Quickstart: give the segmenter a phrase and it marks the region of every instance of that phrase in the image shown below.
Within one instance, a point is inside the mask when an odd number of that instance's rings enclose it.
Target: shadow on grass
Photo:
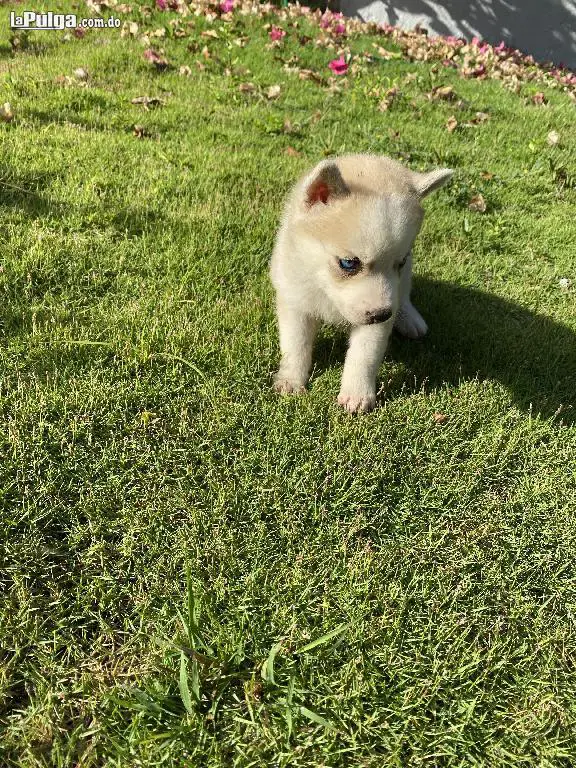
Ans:
[[[158,211],[130,206],[115,206],[112,214],[110,206],[102,209],[55,199],[50,196],[50,187],[62,174],[45,171],[33,173],[23,173],[5,164],[0,164],[0,209],[13,209],[24,213],[28,219],[49,219],[59,223],[61,228],[67,226],[62,223],[74,216],[79,216],[84,222],[82,226],[74,225],[75,232],[93,228],[100,229],[111,226],[116,230],[119,236],[139,237],[154,229],[174,227],[174,222]],[[113,184],[102,186],[101,193],[113,192]]]
[[[576,333],[566,326],[499,297],[465,286],[424,278],[416,278],[413,296],[414,302],[427,320],[430,330],[425,340],[415,342],[393,335],[387,357],[404,364],[414,377],[413,391],[419,390],[424,380],[430,390],[476,378],[496,380],[503,384],[510,392],[518,406],[547,418],[558,414],[562,423],[576,423]],[[320,369],[343,362],[346,349],[346,335],[335,337],[320,337],[315,354],[315,362]],[[385,397],[397,396],[401,387],[406,391],[406,377],[403,381],[393,382]]]

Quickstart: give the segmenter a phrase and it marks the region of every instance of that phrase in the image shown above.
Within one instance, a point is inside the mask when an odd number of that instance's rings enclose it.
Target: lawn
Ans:
[[[182,14],[148,2],[120,8],[121,30],[10,33],[4,4],[0,42],[0,288],[1,294],[0,765],[17,768],[114,766],[356,768],[423,766],[573,766],[576,761],[576,105],[564,88],[529,74],[513,83],[474,75],[410,53],[394,35],[353,29],[343,38],[307,14],[279,17],[278,11]],[[426,201],[426,220],[415,250],[415,300],[431,330],[424,341],[393,340],[381,370],[377,410],[352,417],[335,404],[347,338],[337,329],[322,329],[308,393],[291,398],[271,390],[280,351],[267,266],[284,194],[302,171],[329,154],[356,151],[385,153],[421,171],[444,165],[455,169],[454,181]],[[338,76],[329,67],[345,46],[349,71]],[[44,8],[72,10],[59,0]]]

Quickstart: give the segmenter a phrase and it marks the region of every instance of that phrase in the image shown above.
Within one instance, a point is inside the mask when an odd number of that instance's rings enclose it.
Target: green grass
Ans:
[[[548,106],[533,105],[534,83],[513,94],[498,82],[461,80],[453,71],[401,59],[367,64],[363,73],[339,79],[340,92],[285,71],[277,55],[326,75],[335,51],[298,43],[292,29],[280,50],[267,50],[266,19],[238,15],[217,40],[199,36],[207,21],[195,16],[184,37],[151,38],[173,66],[162,73],[142,58],[143,43],[107,30],[64,42],[60,33],[34,33],[13,52],[5,23],[0,41],[0,102],[11,102],[14,120],[0,124],[1,366],[0,765],[23,767],[160,766],[351,766],[572,766],[576,761],[576,301],[576,169],[574,105],[563,93],[550,90]],[[432,330],[421,344],[395,338],[380,373],[383,387],[375,413],[351,418],[335,405],[346,339],[332,328],[321,331],[309,393],[293,399],[274,395],[270,379],[280,356],[267,265],[284,193],[299,173],[329,152],[381,151],[422,170],[445,164],[455,169],[455,180],[427,201],[427,218],[416,248],[415,300]],[[464,106],[428,100],[427,91],[451,83]],[[373,91],[397,85],[402,94],[384,114]],[[143,32],[166,26],[173,13],[143,17],[133,10]],[[147,111],[130,99],[158,95],[166,104]],[[486,198],[487,213],[472,213],[467,203],[478,192]],[[353,39],[353,52],[372,51],[375,36]],[[489,121],[465,128],[477,110],[489,113]],[[90,73],[85,87],[71,74],[79,66]],[[274,102],[263,95],[275,83],[283,90]],[[444,126],[453,113],[460,124],[452,134]],[[558,146],[545,142],[551,129],[561,134]],[[133,125],[142,125],[149,136],[136,138]],[[245,48],[226,42],[245,35]],[[257,90],[238,91],[249,80]]]

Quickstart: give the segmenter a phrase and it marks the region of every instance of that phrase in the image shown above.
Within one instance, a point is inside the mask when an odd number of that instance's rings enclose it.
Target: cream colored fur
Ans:
[[[453,173],[447,168],[419,174],[386,157],[372,155],[350,155],[324,160],[298,181],[287,200],[271,261],[271,278],[276,291],[282,360],[274,381],[276,390],[284,393],[304,391],[309,376],[315,335],[320,321],[349,327],[350,335],[338,402],[350,412],[372,410],[376,401],[376,378],[393,327],[406,336],[417,338],[427,333],[426,323],[410,300],[412,264],[411,248],[423,220],[422,198],[447,181]],[[361,265],[356,274],[350,274],[340,266],[339,259],[353,260]]]

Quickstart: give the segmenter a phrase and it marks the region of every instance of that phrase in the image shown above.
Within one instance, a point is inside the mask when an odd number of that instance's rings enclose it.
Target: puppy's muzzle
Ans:
[[[391,309],[383,309],[376,312],[366,312],[366,324],[373,324],[382,323],[387,321],[391,318],[393,313]]]

